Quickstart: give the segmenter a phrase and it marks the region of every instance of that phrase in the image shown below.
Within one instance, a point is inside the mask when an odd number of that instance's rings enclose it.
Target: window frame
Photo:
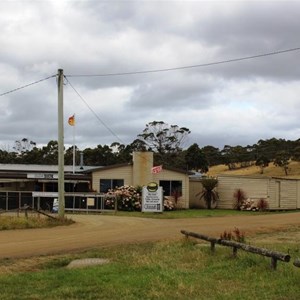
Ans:
[[[183,185],[183,181],[181,180],[159,180],[159,186],[162,186],[163,190],[164,197],[165,196],[172,196],[175,189],[179,188],[179,191],[182,196]],[[169,187],[166,188],[167,182],[169,186]]]
[[[105,178],[103,178],[99,180],[99,187],[100,193],[106,193],[109,191],[107,190],[112,190],[116,188],[124,185],[124,179],[118,178],[120,179]],[[101,181],[106,181],[106,183],[101,183]],[[102,187],[103,185],[105,188],[104,190]]]

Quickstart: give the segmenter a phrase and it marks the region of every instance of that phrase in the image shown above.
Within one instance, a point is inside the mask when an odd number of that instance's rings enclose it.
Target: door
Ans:
[[[276,181],[275,184],[275,205],[279,208],[280,208],[281,196],[281,183],[280,181]]]

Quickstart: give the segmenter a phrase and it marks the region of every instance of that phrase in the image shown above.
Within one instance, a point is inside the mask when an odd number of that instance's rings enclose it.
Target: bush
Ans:
[[[263,198],[260,198],[257,203],[257,207],[259,211],[265,211],[269,209],[269,205],[267,200]]]
[[[246,194],[242,189],[239,189],[235,190],[235,191],[233,195],[234,199],[234,206],[233,204],[234,209],[239,210],[241,210],[242,205],[246,198]]]
[[[213,204],[217,202],[219,198],[218,193],[214,190],[216,187],[218,183],[218,180],[215,178],[205,178],[201,180],[201,181],[203,188],[203,190],[195,196],[200,196],[200,200],[201,199],[203,198],[205,202],[208,209],[211,209]]]
[[[241,243],[245,243],[245,233],[240,231],[236,226],[233,231],[234,232],[229,231],[225,231],[220,235],[220,239],[227,240],[232,240]]]
[[[175,209],[175,205],[173,201],[169,199],[165,198],[164,199],[164,211],[171,211]]]
[[[105,200],[105,209],[115,209],[115,202],[117,198],[117,209],[121,211],[141,211],[142,205],[142,186],[135,187],[131,186],[122,186],[110,191],[106,195],[111,196]],[[164,198],[164,211],[171,211],[175,209],[175,202],[167,198]]]
[[[114,209],[115,207],[115,199],[117,199],[117,208],[118,210],[129,211],[140,211],[141,209],[141,193],[139,192],[140,188],[138,187],[136,188],[132,186],[126,186],[128,185],[124,186],[118,187],[117,188],[108,192],[107,195],[114,196],[113,198],[108,198],[105,203],[105,208],[108,209]]]

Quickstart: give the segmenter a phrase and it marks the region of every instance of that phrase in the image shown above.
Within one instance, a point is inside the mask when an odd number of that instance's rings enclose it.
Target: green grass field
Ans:
[[[226,247],[217,246],[214,254],[210,253],[209,243],[203,242],[196,247],[194,240],[187,240],[183,239],[175,242],[166,241],[155,243],[147,243],[101,248],[82,253],[28,259],[2,260],[0,270],[1,299],[231,299],[299,299],[300,287],[300,270],[291,263],[278,262],[277,270],[270,270],[270,258],[239,251],[237,259],[232,258],[232,250]],[[287,231],[268,234],[268,237],[273,236],[273,243],[266,245],[264,235],[258,235],[255,240],[255,245],[278,251],[289,252],[292,256],[292,261],[299,254],[300,246],[297,242],[280,242],[280,237],[300,232],[300,227]],[[111,262],[105,265],[88,267],[79,269],[66,269],[67,264],[75,258],[106,258]]]

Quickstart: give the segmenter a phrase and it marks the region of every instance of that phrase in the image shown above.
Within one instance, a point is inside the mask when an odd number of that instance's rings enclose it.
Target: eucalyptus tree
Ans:
[[[203,151],[199,148],[198,144],[195,143],[189,147],[186,151],[185,159],[189,170],[190,169],[191,169],[205,173],[208,171],[208,161]]]
[[[177,161],[183,155],[180,155],[185,141],[187,137],[190,133],[189,129],[185,127],[180,127],[177,125],[169,125],[162,121],[153,121],[148,123],[142,133],[138,135],[138,138],[144,146],[145,150],[152,151],[154,152],[154,164],[162,164],[169,167],[176,167]],[[182,165],[182,163],[179,164]]]

